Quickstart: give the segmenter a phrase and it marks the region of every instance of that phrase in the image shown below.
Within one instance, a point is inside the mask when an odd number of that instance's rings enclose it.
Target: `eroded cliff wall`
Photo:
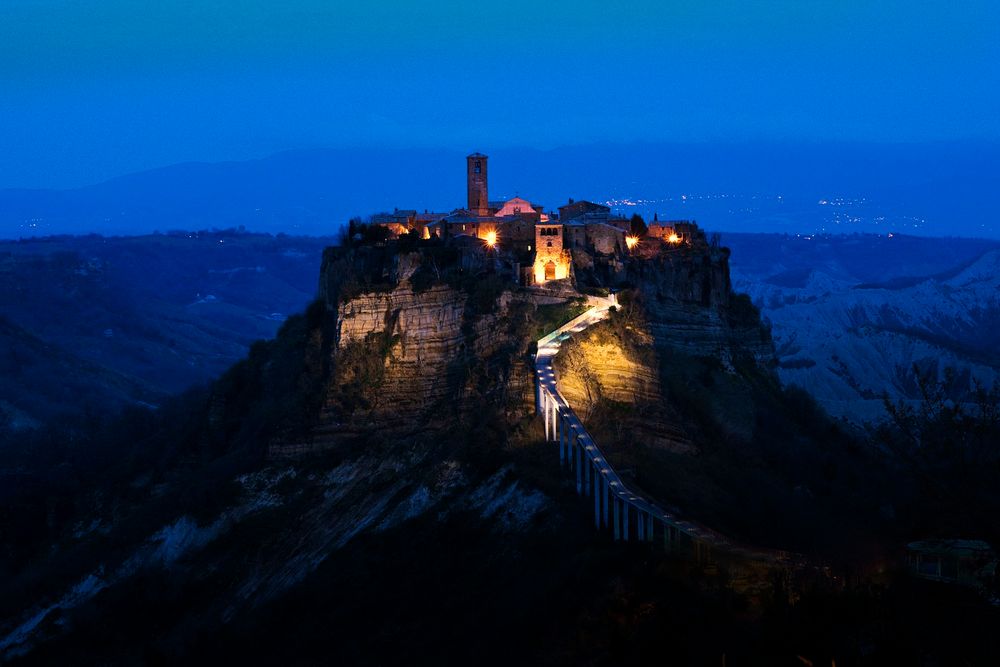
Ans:
[[[655,346],[669,346],[691,356],[709,356],[718,358],[726,367],[731,367],[735,355],[750,355],[763,367],[773,362],[773,348],[756,310],[745,295],[733,295],[730,279],[728,249],[698,239],[693,245],[677,247],[654,240],[652,248],[646,249],[627,265],[629,281],[635,288],[631,302],[643,328],[652,336]]]
[[[271,447],[271,455],[287,455],[324,449],[351,438],[421,433],[451,426],[474,410],[495,410],[502,419],[517,420],[533,410],[533,391],[528,342],[522,331],[534,305],[513,295],[509,288],[488,276],[469,282],[437,280],[435,276],[425,285],[413,276],[423,269],[428,271],[434,258],[418,253],[383,255],[374,250],[356,255],[331,254],[323,264],[320,295],[331,321],[330,372],[317,425],[307,442],[277,443]]]
[[[742,409],[743,402],[733,393],[747,373],[767,378],[773,376],[773,347],[756,311],[745,297],[731,294],[727,250],[704,241],[679,248],[652,241],[627,263],[629,281],[634,287],[619,294],[620,308],[605,322],[591,328],[567,342],[555,360],[561,389],[566,398],[610,437],[627,441],[625,434],[632,434],[636,442],[677,452],[695,452],[703,435],[691,422],[688,407],[694,395],[713,404],[704,409],[717,420],[722,433],[749,439],[755,425],[752,411]],[[704,384],[715,385],[708,392],[704,390]]]

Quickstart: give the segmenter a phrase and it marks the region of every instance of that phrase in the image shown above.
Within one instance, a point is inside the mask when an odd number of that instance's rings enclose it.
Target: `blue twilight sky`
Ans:
[[[385,2],[321,0],[0,0],[0,187],[66,187],[96,182],[118,174],[181,161],[246,159],[285,149],[325,146],[540,148],[591,142],[773,140],[909,142],[1000,139],[1000,3],[995,0],[669,1],[547,0]]]

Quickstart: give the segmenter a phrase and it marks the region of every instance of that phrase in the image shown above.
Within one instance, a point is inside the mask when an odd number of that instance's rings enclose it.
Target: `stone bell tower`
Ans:
[[[487,180],[487,156],[477,152],[467,156],[467,186],[468,202],[467,209],[473,215],[485,216],[489,215]]]

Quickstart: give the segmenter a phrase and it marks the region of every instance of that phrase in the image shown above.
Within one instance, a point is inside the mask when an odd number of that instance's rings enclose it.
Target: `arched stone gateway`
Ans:
[[[544,271],[545,281],[554,280],[556,277],[556,264],[551,260],[545,264]]]

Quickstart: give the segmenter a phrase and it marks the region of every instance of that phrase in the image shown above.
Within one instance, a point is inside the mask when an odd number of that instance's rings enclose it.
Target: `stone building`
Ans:
[[[647,236],[661,239],[664,241],[672,243],[690,243],[695,236],[698,230],[697,225],[691,221],[679,220],[663,221],[655,220],[647,227]]]
[[[488,197],[487,156],[481,153],[476,152],[467,156],[467,211],[471,214],[481,216],[487,216],[491,214]]]
[[[526,199],[519,197],[515,197],[504,202],[497,202],[501,205],[494,214],[495,217],[518,216],[536,221],[541,221],[542,215],[541,207],[536,206]]]
[[[563,235],[564,229],[562,224],[549,222],[535,224],[535,240],[534,283],[543,284],[549,281],[569,278],[572,264],[570,250],[563,247]]]
[[[617,226],[603,222],[593,222],[585,224],[585,231],[587,242],[586,248],[592,252],[606,255],[625,253],[625,232]]]
[[[488,186],[488,155],[475,152],[466,156],[467,206],[448,213],[419,213],[415,210],[401,209],[372,216],[371,223],[387,227],[396,237],[417,230],[423,238],[437,237],[462,246],[479,241],[485,248],[496,249],[495,259],[526,269],[521,273],[522,283],[544,284],[549,281],[571,278],[574,272],[574,253],[582,258],[619,255],[625,252],[624,230],[628,222],[613,214],[608,206],[584,200],[572,201],[559,208],[559,218],[553,221],[541,207],[520,196],[500,201],[490,202]]]
[[[559,220],[564,223],[587,214],[595,214],[606,217],[610,216],[611,212],[610,207],[583,200],[577,201],[570,199],[566,205],[559,207]]]
[[[588,219],[586,215],[563,223],[564,231],[564,247],[571,250],[584,251],[589,253],[610,254],[625,252],[625,232],[621,228],[599,219]]]
[[[559,208],[559,220],[565,224],[582,224],[586,225],[597,224],[603,224],[612,226],[626,232],[631,228],[629,220],[619,215],[612,213],[608,206],[583,200],[577,201],[570,199],[568,204]]]

